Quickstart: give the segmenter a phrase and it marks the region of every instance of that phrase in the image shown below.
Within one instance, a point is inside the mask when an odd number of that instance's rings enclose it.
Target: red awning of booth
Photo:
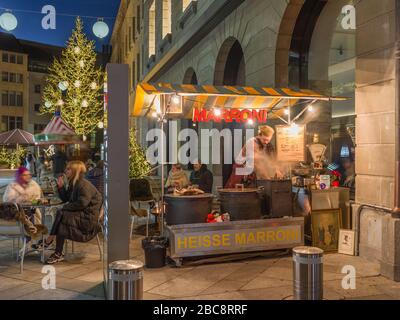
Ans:
[[[297,90],[286,88],[252,87],[200,85],[181,85],[162,83],[157,84],[141,83],[137,85],[133,108],[133,116],[139,117],[149,115],[152,110],[156,110],[162,95],[178,95],[182,97],[183,113],[183,118],[192,118],[193,108],[201,108],[210,109],[214,108],[243,109],[264,109],[277,112],[285,107],[297,105],[303,100],[305,104],[309,101],[334,101],[347,100],[347,98],[339,97],[327,96],[311,90]]]

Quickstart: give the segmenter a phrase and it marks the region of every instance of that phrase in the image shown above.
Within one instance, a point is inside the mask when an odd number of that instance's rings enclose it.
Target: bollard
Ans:
[[[122,260],[120,261],[115,261],[109,265],[109,300],[143,300],[143,263],[138,260]]]
[[[298,247],[293,249],[293,288],[294,300],[323,300],[323,254],[325,252],[321,249],[313,247]]]

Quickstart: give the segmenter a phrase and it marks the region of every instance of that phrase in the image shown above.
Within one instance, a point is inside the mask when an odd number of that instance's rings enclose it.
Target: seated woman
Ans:
[[[32,175],[28,169],[24,167],[20,167],[16,172],[15,181],[8,185],[3,196],[3,202],[11,202],[19,204],[30,203],[34,200],[42,199],[42,191],[39,185],[32,179]],[[37,209],[30,212],[25,212],[35,225],[41,223],[41,212]]]
[[[185,188],[189,185],[189,181],[187,177],[180,164],[173,164],[170,172],[165,186],[168,190],[170,192],[172,192],[174,188],[180,189]]]
[[[79,242],[87,242],[94,238],[100,230],[98,219],[102,203],[102,197],[100,193],[89,181],[84,178],[86,172],[86,168],[84,163],[80,161],[72,161],[67,164],[65,171],[66,177],[68,181],[68,188],[64,184],[63,177],[59,177],[57,182],[60,198],[67,203],[57,213],[50,235],[45,242],[45,246],[50,245],[56,238],[56,247],[55,251],[46,261],[47,264],[53,264],[64,260],[63,253],[63,247],[66,239]]]

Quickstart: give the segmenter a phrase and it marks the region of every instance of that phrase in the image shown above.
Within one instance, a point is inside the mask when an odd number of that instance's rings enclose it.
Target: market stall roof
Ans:
[[[71,129],[59,115],[55,115],[49,123],[41,133],[35,135],[35,140],[37,144],[64,144],[75,143],[79,140],[76,134],[73,129]]]
[[[31,145],[35,144],[34,138],[33,134],[30,133],[26,131],[19,129],[13,129],[15,130],[8,131],[0,134],[0,145]]]
[[[193,109],[196,108],[204,108],[209,109],[217,107],[223,108],[246,109],[266,109],[269,111],[276,111],[288,106],[293,106],[301,100],[306,101],[308,100],[315,101],[347,100],[348,98],[327,96],[311,90],[297,90],[286,88],[252,87],[230,86],[196,85],[181,85],[162,83],[157,84],[141,83],[137,86],[133,109],[133,116],[146,116],[152,109],[156,109],[157,104],[161,95],[172,95],[176,94],[183,97],[183,114],[185,118],[191,118]]]

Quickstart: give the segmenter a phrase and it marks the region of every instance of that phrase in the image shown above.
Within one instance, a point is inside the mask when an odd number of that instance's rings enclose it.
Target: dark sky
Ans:
[[[98,20],[95,18],[86,18],[82,17],[84,24],[85,32],[89,39],[96,41],[97,50],[101,50],[101,46],[109,42],[115,20],[114,18],[117,14],[120,0],[0,0],[0,6],[1,8],[14,9],[13,13],[16,17],[18,21],[18,27],[12,32],[17,38],[30,40],[55,45],[64,46],[71,33],[74,26],[75,17],[59,15],[57,14],[65,14],[77,16],[113,17],[113,19],[104,19],[110,28],[110,32],[107,38],[101,39],[96,38],[92,31],[92,26]],[[57,16],[56,25],[56,30],[46,30],[42,29],[41,22],[45,14],[41,14],[42,7],[46,5],[53,5],[56,9]],[[18,10],[29,11],[35,11],[36,13],[18,11]],[[4,9],[0,9],[0,13],[4,13]]]

